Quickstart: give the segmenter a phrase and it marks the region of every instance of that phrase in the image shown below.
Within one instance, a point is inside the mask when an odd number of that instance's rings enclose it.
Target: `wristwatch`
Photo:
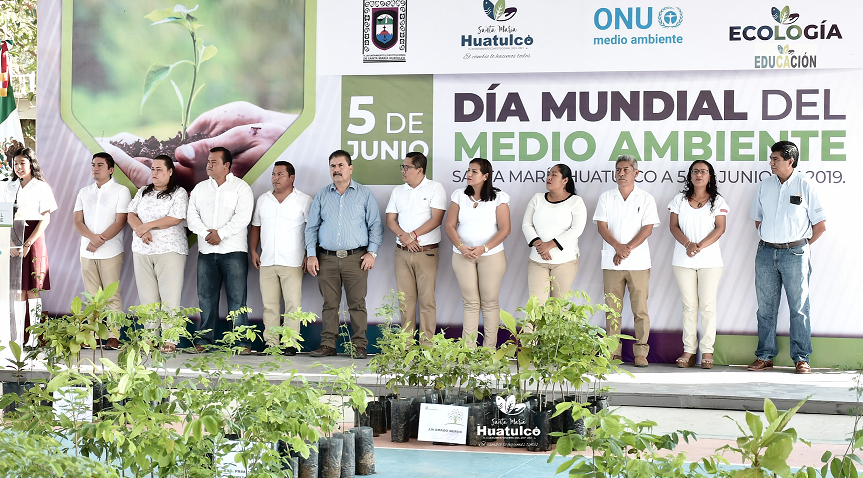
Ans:
[[[487,245],[482,246],[484,247],[484,253],[488,253],[489,251],[489,247],[488,249]]]
[[[377,253],[375,252],[369,251],[369,253],[372,257],[376,259],[377,255]]]

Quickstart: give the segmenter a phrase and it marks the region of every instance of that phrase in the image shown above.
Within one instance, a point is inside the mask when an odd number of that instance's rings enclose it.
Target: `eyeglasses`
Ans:
[[[416,167],[415,166],[407,165],[403,165],[405,164],[399,166],[402,171],[406,171],[410,169],[416,169]]]
[[[693,175],[709,175],[709,170],[705,169],[695,169],[691,171]]]

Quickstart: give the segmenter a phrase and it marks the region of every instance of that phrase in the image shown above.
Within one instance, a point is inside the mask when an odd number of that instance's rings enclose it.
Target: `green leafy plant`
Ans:
[[[24,371],[27,365],[27,360],[20,345],[13,341],[9,341],[9,348],[13,358],[8,358],[7,361],[11,364],[11,368],[13,375],[19,385],[24,377]],[[0,347],[0,352],[6,348],[4,347]]]
[[[115,282],[93,294],[83,293],[84,299],[76,296],[72,301],[69,314],[35,324],[28,328],[29,333],[39,335],[47,344],[45,351],[49,365],[54,364],[59,360],[67,368],[80,368],[80,353],[83,346],[87,345],[92,349],[94,363],[96,358],[97,338],[104,341],[108,338],[111,332],[118,333],[118,325],[125,317],[124,313],[110,309],[108,306],[112,301],[113,296],[119,286],[119,282]]]
[[[536,296],[531,296],[526,305],[517,310],[524,314],[524,318],[516,318],[510,314],[502,311],[501,316],[502,327],[510,333],[510,337],[495,353],[495,360],[514,359],[516,368],[515,373],[509,376],[508,390],[520,400],[532,395],[541,398],[551,394],[553,399],[556,386],[561,393],[570,387],[578,392],[585,384],[591,386],[594,396],[601,391],[601,383],[609,373],[626,373],[617,367],[621,362],[612,360],[612,353],[617,347],[623,335],[608,336],[602,328],[591,324],[589,320],[595,313],[603,311],[615,314],[613,310],[604,304],[592,304],[585,292],[577,291],[562,298],[550,297],[544,303],[540,303]]]
[[[141,109],[150,95],[160,83],[169,77],[174,68],[185,63],[193,67],[193,73],[187,102],[184,98],[180,89],[174,81],[170,80],[176,94],[179,100],[181,112],[181,140],[186,139],[186,131],[190,123],[191,106],[205,84],[203,83],[195,89],[199,72],[202,64],[216,55],[218,50],[214,45],[205,45],[196,32],[203,26],[192,13],[198,9],[198,5],[191,9],[177,3],[176,7],[156,10],[145,16],[145,18],[152,21],[152,25],[169,24],[173,23],[183,26],[190,35],[193,49],[193,60],[181,60],[170,65],[158,63],[152,65],[147,72],[145,78]]]
[[[697,438],[691,431],[678,431],[663,435],[651,434],[650,429],[657,424],[651,421],[635,422],[606,409],[599,411],[596,415],[580,408],[577,415],[584,418],[587,434],[583,437],[572,431],[567,433],[553,432],[559,437],[556,448],[549,457],[550,464],[557,455],[567,456],[575,451],[582,452],[589,450],[589,454],[575,456],[562,463],[557,470],[557,474],[569,469],[568,476],[645,478],[664,477],[692,477],[723,476],[719,463],[728,464],[726,460],[717,456],[707,457],[698,462],[686,464],[684,453],[661,455],[662,450],[673,451],[681,439],[687,443]]]
[[[737,422],[738,427],[743,434],[737,441],[736,446],[726,445],[719,449],[723,451],[730,451],[740,455],[744,463],[750,462],[751,467],[735,474],[735,478],[756,477],[765,476],[764,470],[768,470],[783,478],[791,475],[791,470],[787,462],[795,443],[799,441],[811,446],[806,440],[799,438],[795,429],[791,428],[786,428],[791,419],[807,399],[802,400],[790,410],[780,413],[770,399],[764,398],[764,412],[768,423],[766,429],[763,422],[759,416],[747,411],[746,416],[747,431]]]

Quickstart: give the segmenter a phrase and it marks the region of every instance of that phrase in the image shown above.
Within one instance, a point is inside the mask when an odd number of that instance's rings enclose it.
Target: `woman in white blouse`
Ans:
[[[17,204],[16,220],[25,220],[26,224],[23,238],[22,261],[22,278],[20,295],[14,306],[14,312],[16,323],[16,336],[12,338],[19,344],[24,344],[24,328],[37,323],[42,315],[41,291],[50,290],[50,281],[47,250],[44,234],[49,223],[51,213],[58,208],[50,186],[45,182],[39,162],[32,148],[21,148],[14,152],[13,157],[14,176],[7,187],[6,200]],[[36,346],[35,336],[30,334],[27,345]],[[29,315],[29,321],[24,315]]]
[[[713,348],[716,330],[716,309],[718,285],[722,274],[723,266],[718,240],[725,231],[728,207],[723,197],[719,195],[713,166],[706,161],[698,160],[691,164],[684,185],[684,190],[673,198],[669,205],[670,215],[670,229],[676,240],[672,262],[674,274],[680,289],[683,306],[683,331],[684,353],[677,361],[677,366],[683,368],[692,367],[695,363],[697,347],[697,326],[699,309],[702,317],[702,338],[700,344],[702,355],[701,367],[706,369],[713,368]]]
[[[153,160],[151,168],[152,183],[140,189],[128,207],[128,222],[134,233],[132,245],[136,281],[141,304],[160,303],[164,310],[180,307],[185,265],[188,252],[188,241],[184,222],[188,205],[188,194],[182,187],[178,186],[173,161],[167,155],[160,155]],[[167,340],[160,350],[164,353],[176,352],[176,343]],[[147,327],[164,329],[163,324],[154,322]]]
[[[453,191],[445,225],[446,232],[453,245],[452,266],[458,280],[463,298],[464,307],[462,336],[472,345],[476,345],[480,311],[482,310],[484,325],[483,346],[495,349],[500,321],[499,292],[506,265],[503,242],[511,230],[509,205],[509,195],[492,186],[492,165],[487,159],[477,158],[470,162],[466,178],[467,188]]]
[[[522,229],[531,251],[529,256],[528,271],[528,287],[530,295],[535,295],[542,304],[549,298],[549,292],[552,297],[562,297],[569,292],[578,270],[579,260],[578,240],[584,229],[588,217],[584,202],[576,193],[570,168],[563,164],[557,164],[550,169],[546,183],[547,192],[534,195],[528,204],[523,220]]]

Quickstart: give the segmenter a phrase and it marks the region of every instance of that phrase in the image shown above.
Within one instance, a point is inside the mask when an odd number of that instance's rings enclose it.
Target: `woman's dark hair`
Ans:
[[[492,181],[493,171],[491,163],[487,159],[481,158],[476,158],[470,161],[470,164],[475,164],[479,165],[480,172],[483,174],[488,174],[488,178],[485,181],[480,192],[480,201],[490,201],[496,199],[496,193],[501,189],[492,187]],[[474,190],[472,186],[468,185],[465,189],[465,194],[469,196],[474,196]]]
[[[684,188],[682,192],[687,200],[691,200],[694,194],[694,186],[691,180],[693,168],[699,164],[705,164],[708,168],[710,177],[706,189],[707,192],[710,196],[710,206],[712,211],[714,206],[715,200],[718,194],[718,188],[715,174],[713,166],[708,162],[704,160],[696,160],[691,164],[684,183]]]
[[[161,199],[169,197],[179,188],[177,182],[173,160],[168,155],[158,155],[152,161],[160,160],[164,161],[166,169],[172,172],[169,179],[166,189],[157,193],[157,199]],[[151,183],[146,186],[142,192],[142,197],[147,195],[155,190],[154,185]]]
[[[561,174],[562,178],[567,179],[565,186],[565,191],[570,194],[575,195],[576,191],[573,178],[571,169],[566,165],[561,163],[554,166],[553,165],[551,169],[557,168],[559,173]]]
[[[14,157],[22,156],[30,162],[31,174],[34,178],[44,182],[45,180],[38,160],[34,151],[30,148],[24,147],[26,148],[20,148],[15,151],[12,156],[13,160],[13,174],[11,180],[13,181],[21,179],[14,172]]]

